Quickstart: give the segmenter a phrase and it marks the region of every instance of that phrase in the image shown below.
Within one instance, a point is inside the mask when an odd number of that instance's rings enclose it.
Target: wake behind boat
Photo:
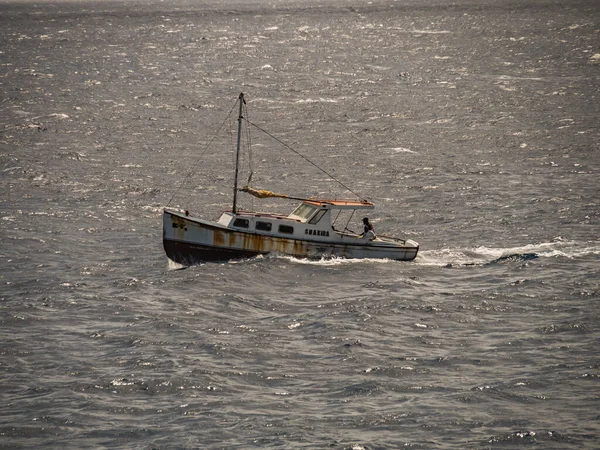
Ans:
[[[289,255],[300,258],[342,257],[347,258],[381,258],[406,261],[413,260],[417,255],[419,244],[411,240],[376,235],[370,231],[359,235],[346,229],[338,231],[334,226],[333,215],[343,211],[355,212],[375,209],[373,203],[363,199],[355,200],[320,199],[312,198],[304,199],[252,188],[248,185],[238,189],[238,168],[243,117],[244,96],[240,93],[239,103],[238,132],[232,209],[222,213],[219,219],[215,222],[191,216],[187,211],[183,213],[165,209],[163,215],[163,245],[168,258],[180,264],[189,265],[211,261],[224,261],[273,253]],[[300,201],[299,205],[288,215],[243,211],[237,207],[237,192],[244,192],[260,198],[275,197]]]

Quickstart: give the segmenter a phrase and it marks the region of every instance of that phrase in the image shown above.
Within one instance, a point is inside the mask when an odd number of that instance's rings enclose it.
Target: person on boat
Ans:
[[[368,217],[364,217],[363,219],[364,231],[361,235],[364,239],[368,240],[372,240],[376,237],[373,226],[369,221]]]

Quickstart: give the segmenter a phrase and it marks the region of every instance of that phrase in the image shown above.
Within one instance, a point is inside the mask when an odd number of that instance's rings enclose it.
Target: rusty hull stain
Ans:
[[[287,239],[248,233],[228,232],[213,230],[213,246],[246,250],[261,253],[277,252],[299,256],[307,256],[306,244],[300,241],[292,239]]]
[[[213,230],[213,245],[221,247],[225,247],[226,246],[225,241],[225,233],[221,231],[217,230]],[[230,234],[229,239],[231,242],[231,236]]]
[[[182,240],[185,238],[186,221],[179,219],[175,217],[172,217],[173,223],[173,228],[175,229],[174,234],[175,238]]]

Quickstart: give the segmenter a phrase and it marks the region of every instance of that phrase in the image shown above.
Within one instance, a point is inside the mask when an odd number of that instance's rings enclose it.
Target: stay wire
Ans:
[[[249,122],[249,111],[245,102],[244,101],[243,116],[246,122],[245,130],[247,154],[248,172],[249,172],[248,177],[246,184],[248,186],[250,186],[254,172],[253,156],[252,147],[252,142],[250,130],[249,126],[247,125]],[[254,197],[250,195],[251,208],[254,209]]]
[[[167,204],[167,206],[170,206],[173,200],[177,195],[180,191],[187,180],[191,175],[194,171],[195,168],[203,157],[206,152],[210,146],[216,138],[223,127],[228,121],[237,105],[239,100],[236,100],[230,111],[228,115],[223,122],[222,122],[213,136],[202,151],[200,155],[196,161],[183,179],[179,185],[177,189]]]
[[[326,175],[331,179],[363,201],[367,200],[355,192],[339,180],[316,164],[306,157],[297,151],[281,140],[262,128],[246,119],[246,122],[250,125],[256,128],[260,131],[266,134],[273,139],[303,159]]]

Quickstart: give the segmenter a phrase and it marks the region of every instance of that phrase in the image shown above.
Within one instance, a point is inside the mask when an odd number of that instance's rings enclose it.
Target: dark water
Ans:
[[[340,449],[495,449],[504,448],[589,449],[600,448],[599,147],[600,4],[595,1],[285,1],[215,2],[0,2],[0,300],[0,448],[221,449],[273,448]],[[231,137],[205,148],[242,90],[247,95],[250,118],[378,205],[372,219],[378,233],[405,235],[420,242],[422,251],[414,262],[325,260],[307,261],[278,256],[178,270],[169,266],[161,248],[161,210],[170,202],[210,219],[231,206]],[[345,194],[320,172],[272,142],[256,138],[253,147],[256,186],[298,195]],[[262,203],[243,199],[250,207],[290,211],[294,206],[278,200]]]

